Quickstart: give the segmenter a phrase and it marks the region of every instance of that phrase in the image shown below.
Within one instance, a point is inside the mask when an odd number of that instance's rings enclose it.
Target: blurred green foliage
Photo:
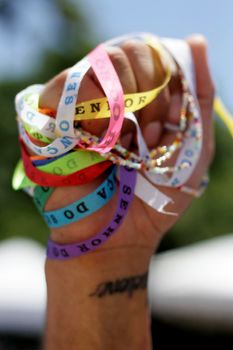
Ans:
[[[14,236],[32,237],[41,242],[45,243],[49,231],[29,198],[24,192],[14,192],[11,187],[11,181],[14,168],[20,156],[17,140],[18,133],[15,119],[14,100],[16,93],[31,84],[44,82],[63,69],[71,65],[88,52],[95,44],[90,39],[87,24],[74,6],[67,1],[57,0],[50,0],[55,2],[60,14],[60,19],[63,30],[60,39],[59,50],[50,51],[46,49],[40,71],[35,72],[27,81],[0,82],[0,103],[1,107],[0,130],[1,147],[0,180],[0,238],[3,239]],[[193,205],[187,212],[182,219],[163,240],[159,250],[173,248],[233,231],[233,201],[232,197],[233,183],[233,151],[232,140],[226,129],[216,122],[216,137],[217,141],[216,156],[210,171],[211,182],[208,189],[203,197],[195,201]]]
[[[47,0],[54,3],[58,11],[60,29],[58,34],[59,38],[57,49],[45,49],[43,53],[43,61],[40,65],[40,69],[36,71],[26,80],[4,82],[0,81],[0,103],[1,107],[0,130],[0,138],[3,144],[8,145],[5,147],[1,147],[0,180],[0,239],[16,236],[32,237],[41,242],[45,242],[48,235],[48,229],[39,215],[30,198],[23,192],[13,192],[11,185],[12,175],[20,155],[18,144],[18,135],[14,102],[15,95],[20,91],[29,85],[37,83],[43,83],[51,78],[62,70],[72,65],[85,55],[94,47],[94,43],[89,40],[91,36],[89,32],[87,24],[75,5],[71,1],[55,0]],[[11,10],[10,1],[5,2],[0,8],[1,16],[8,15]]]

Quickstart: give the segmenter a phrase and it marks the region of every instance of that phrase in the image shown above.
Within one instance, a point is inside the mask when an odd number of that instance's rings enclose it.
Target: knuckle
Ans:
[[[147,45],[138,41],[134,39],[129,39],[131,40],[128,40],[122,44],[122,48],[128,55],[133,56],[137,55],[142,51],[144,51],[147,47]]]
[[[134,39],[130,39],[128,40],[127,40],[121,45],[122,49],[127,50],[134,51],[135,49],[136,47],[136,50],[139,44],[140,43],[136,40]]]
[[[101,136],[103,132],[103,131],[107,129],[107,122],[103,120],[97,120],[99,121],[93,120],[85,120],[80,123],[83,129],[89,132],[94,135],[99,136]]]
[[[113,46],[113,47],[106,48],[113,64],[117,66],[121,67],[126,65],[126,57],[123,51],[120,47]]]
[[[201,110],[205,111],[205,115],[211,115],[213,111],[214,97],[214,93],[213,95],[209,93],[207,94],[209,95],[198,97],[199,105],[200,103]]]
[[[205,105],[211,107],[213,106],[216,90],[215,92],[215,86],[213,80],[210,78],[207,84],[206,83],[205,91],[198,95],[198,99]]]
[[[116,71],[120,79],[123,89],[125,93],[130,92],[135,92],[137,89],[137,87],[133,71],[132,66],[127,56],[127,55],[121,47],[117,47],[113,46],[115,47],[111,47],[107,48],[109,56]]]
[[[60,88],[63,87],[64,84],[67,76],[68,70],[67,68],[66,70],[64,70],[55,77],[54,80],[49,81],[54,83],[53,84],[53,85]]]

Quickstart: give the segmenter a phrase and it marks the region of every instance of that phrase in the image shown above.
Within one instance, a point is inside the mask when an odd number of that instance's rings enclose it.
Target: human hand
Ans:
[[[154,249],[164,234],[179,218],[192,201],[193,197],[173,188],[162,188],[162,191],[174,200],[174,204],[168,209],[178,214],[177,216],[167,216],[153,210],[139,199],[135,197],[126,219],[116,235],[100,249],[105,250],[112,247],[122,247],[127,248],[127,246],[148,249],[149,254],[153,253]],[[160,83],[163,78],[163,71],[160,63],[154,59],[151,49],[147,45],[140,42],[129,40],[120,47],[110,47],[109,55],[120,78],[124,93],[131,93],[150,90]],[[199,37],[193,37],[188,40],[192,51],[196,70],[197,94],[200,105],[203,120],[204,138],[202,153],[197,166],[187,185],[197,189],[203,175],[208,167],[213,155],[212,110],[214,91],[207,61],[206,46],[204,39]],[[172,79],[168,86],[157,99],[138,113],[137,117],[147,143],[148,147],[152,148],[158,145],[166,145],[171,143],[174,136],[166,132],[162,127],[165,122],[178,124],[181,101],[180,83],[176,66],[172,65]],[[113,212],[116,205],[116,195],[108,205],[89,217],[78,222],[52,231],[52,239],[58,243],[77,242],[92,236],[101,229]],[[56,207],[66,205],[80,198],[95,189],[104,177],[101,177],[88,184],[71,188],[60,188],[56,190],[47,205],[47,211]],[[66,76],[65,70],[47,84],[41,96],[40,107],[56,109]],[[83,101],[103,97],[102,91],[91,69],[84,79],[81,85],[78,101]],[[82,127],[93,134],[102,135],[107,127],[108,120],[82,121]],[[135,143],[135,131],[132,122],[125,120],[121,140],[126,147],[132,147]],[[77,235],[77,225],[79,234]]]
[[[115,235],[95,251],[74,259],[64,261],[48,260],[46,264],[46,274],[48,290],[46,349],[94,349],[131,350],[151,349],[148,309],[146,305],[147,293],[141,290],[131,298],[128,298],[127,288],[122,288],[120,293],[117,287],[112,293],[107,293],[107,286],[122,283],[126,286],[129,280],[143,279],[148,269],[150,258],[165,233],[180,217],[192,201],[193,197],[173,188],[161,188],[163,192],[173,199],[174,203],[165,209],[178,213],[178,216],[168,216],[155,211],[135,196],[125,219]],[[119,48],[113,48],[108,52],[121,81],[125,93],[149,90],[160,84],[163,78],[163,72],[160,65],[156,64],[149,47],[141,43],[129,41]],[[194,188],[198,188],[203,175],[207,170],[213,156],[214,147],[212,121],[212,109],[214,90],[208,66],[205,40],[200,36],[188,38],[188,42],[192,51],[196,71],[197,93],[202,115],[204,136],[203,147],[199,161],[187,185]],[[178,124],[181,99],[179,79],[173,66],[173,75],[169,86],[148,106],[136,114],[148,146],[152,148],[158,145],[170,144],[173,136],[163,129],[164,121]],[[74,243],[90,238],[103,228],[113,214],[116,206],[117,196],[115,195],[107,205],[90,216],[70,225],[52,230],[51,239],[60,244]],[[51,210],[65,206],[77,200],[96,189],[103,180],[102,176],[88,184],[75,187],[62,187],[55,190],[47,203],[46,210]],[[56,109],[67,73],[63,72],[47,83],[40,99],[40,107]],[[103,93],[93,74],[89,72],[81,85],[78,102],[103,97]],[[125,121],[121,138],[122,143],[127,147],[135,147],[135,128],[129,121]],[[82,121],[82,128],[100,136],[107,128],[108,120]],[[101,297],[98,293],[100,287],[106,291]],[[90,330],[92,323],[94,327]]]

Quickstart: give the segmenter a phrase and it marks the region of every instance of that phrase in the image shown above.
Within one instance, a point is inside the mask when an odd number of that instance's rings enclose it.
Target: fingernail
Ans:
[[[146,125],[143,130],[143,134],[148,147],[150,148],[154,147],[158,144],[162,131],[162,126],[161,122],[155,121]]]
[[[196,34],[193,34],[187,37],[188,40],[191,40],[197,42],[195,43],[200,43],[206,45],[207,43],[207,41],[204,35],[199,33],[194,33]]]
[[[132,133],[128,133],[126,134],[121,136],[121,143],[123,147],[128,148],[129,148],[132,141],[133,135]]]
[[[202,54],[206,57],[208,49],[208,43],[206,38],[201,34],[195,34],[191,36],[190,36],[186,39],[188,43],[192,46],[196,45],[195,46],[197,50],[197,46],[198,47],[199,53],[199,55]]]

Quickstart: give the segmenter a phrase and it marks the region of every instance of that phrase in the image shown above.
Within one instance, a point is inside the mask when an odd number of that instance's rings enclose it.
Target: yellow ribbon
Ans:
[[[226,126],[231,134],[232,138],[233,136],[233,117],[227,109],[220,98],[218,97],[216,97],[214,101],[214,111],[223,122]]]

